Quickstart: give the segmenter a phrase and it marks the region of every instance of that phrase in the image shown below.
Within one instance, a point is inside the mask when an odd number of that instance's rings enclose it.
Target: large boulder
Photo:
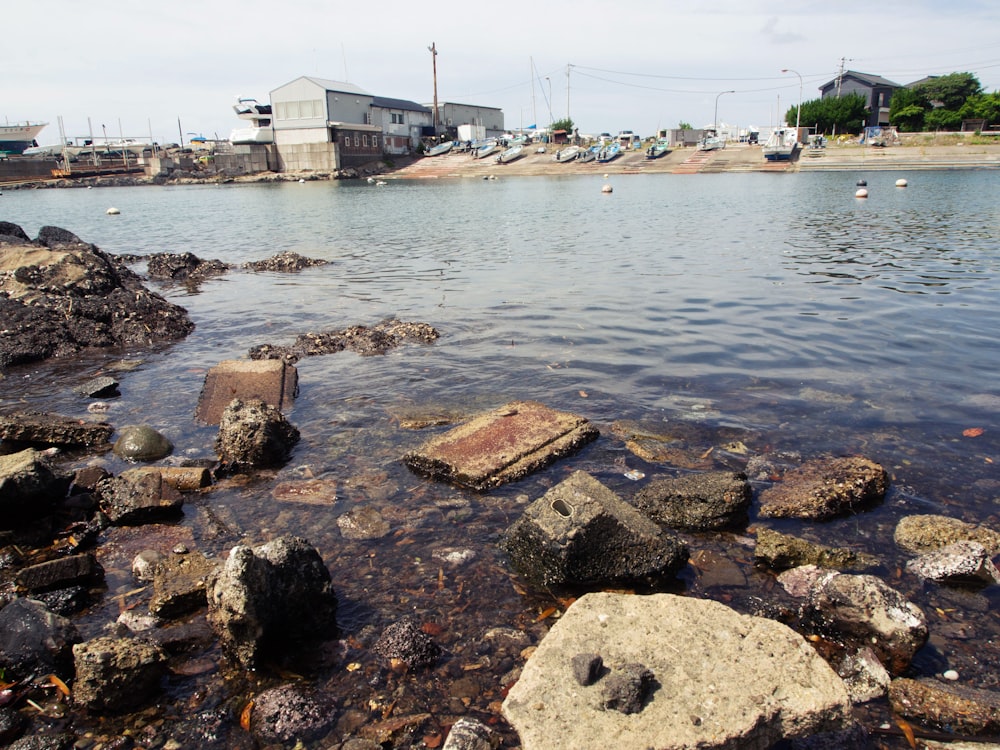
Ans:
[[[852,723],[850,701],[842,680],[801,636],[777,621],[740,614],[718,602],[664,594],[646,596],[589,593],[577,600],[556,623],[530,657],[503,704],[503,714],[518,732],[524,750],[571,747],[575,750],[654,747],[660,750],[680,750],[688,748],[768,748],[780,741],[846,728]],[[637,663],[649,671],[655,684],[638,711],[629,714],[605,708],[606,681]],[[604,675],[588,686],[574,678],[573,657],[580,653],[601,655]]]
[[[229,658],[248,668],[254,668],[263,653],[275,653],[301,645],[335,637],[337,631],[335,619],[337,601],[333,589],[330,575],[319,554],[306,540],[294,537],[282,537],[257,547],[237,546],[232,549],[220,570],[210,576],[207,583],[208,618]]]
[[[300,437],[299,431],[285,419],[279,410],[259,399],[233,399],[222,413],[215,445],[216,451],[223,465],[234,471],[244,471],[282,465],[288,458],[292,449]]]
[[[80,639],[76,628],[69,619],[51,612],[41,601],[19,597],[0,610],[0,666],[9,670],[9,676],[25,678],[34,673],[54,672],[65,676],[70,672],[72,661],[71,649]]]
[[[677,477],[653,479],[634,496],[634,504],[655,521],[673,528],[696,531],[717,530],[741,526],[746,523],[753,492],[744,474],[733,472],[708,472]]]
[[[557,584],[588,584],[621,580],[636,580],[651,576],[671,576],[687,563],[688,549],[675,535],[646,518],[596,479],[579,470],[551,489],[527,508],[508,530],[500,544],[509,555],[513,566],[530,582],[542,586]]]
[[[65,498],[73,476],[56,469],[49,463],[45,454],[30,448],[17,453],[0,455],[0,529],[10,529],[21,523],[34,520],[48,512],[54,505]]]
[[[869,507],[883,500],[889,481],[888,474],[881,465],[862,457],[843,457],[808,461],[801,466],[786,473],[780,482],[760,493],[760,515],[764,517],[790,517],[817,520],[825,520]]]
[[[137,275],[130,271],[122,260],[81,241],[73,234],[54,227],[43,227],[36,243],[0,243],[0,320],[5,321],[0,334],[0,368],[74,353],[88,347],[147,346],[184,338],[195,327],[184,310],[145,288]]]
[[[1000,735],[1000,692],[963,685],[946,684],[933,679],[916,679],[900,678],[893,681],[889,688],[889,699],[893,711],[904,718],[928,726],[962,735]]]
[[[140,706],[158,693],[166,673],[167,656],[161,647],[152,642],[138,639],[102,636],[73,646],[76,677],[73,687],[73,697],[75,702],[92,710],[117,712],[124,711]]]

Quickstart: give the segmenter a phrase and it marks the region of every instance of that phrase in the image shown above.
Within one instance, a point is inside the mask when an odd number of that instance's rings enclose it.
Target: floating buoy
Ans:
[[[87,188],[89,190],[93,189],[93,186],[92,185],[88,185]]]
[[[855,198],[868,198],[868,191],[862,187],[861,189],[857,190],[855,194]]]
[[[380,180],[375,182],[376,186],[383,186],[387,185],[387,182]]]
[[[608,175],[610,174],[606,173],[603,175],[604,179],[606,179],[610,176]]]
[[[897,179],[895,183],[896,187],[906,187],[908,183],[906,179],[902,178],[898,179]]]
[[[111,215],[116,215],[120,214],[120,210],[114,207],[109,207],[106,212],[106,214]]]
[[[303,183],[305,182],[304,178],[300,178],[298,181],[299,183]]]
[[[866,180],[862,179],[857,181],[856,185],[860,187],[864,187],[868,185],[867,184]]]
[[[611,185],[609,184],[605,184],[602,188],[602,193],[612,193],[613,189]]]

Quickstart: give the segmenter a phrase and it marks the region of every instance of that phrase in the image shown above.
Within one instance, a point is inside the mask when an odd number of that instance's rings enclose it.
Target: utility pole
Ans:
[[[839,71],[838,73],[836,85],[836,98],[840,99],[841,93],[841,87],[845,63],[846,59],[842,56],[840,63]]]
[[[567,64],[566,72],[567,80],[567,86],[566,99],[567,103],[566,108],[566,119],[570,121],[570,78],[571,68],[574,66],[571,64]]]
[[[438,117],[437,75],[436,68],[436,59],[437,55],[436,44],[432,42],[432,45],[427,49],[432,53],[433,71],[433,127],[435,135],[437,135]]]

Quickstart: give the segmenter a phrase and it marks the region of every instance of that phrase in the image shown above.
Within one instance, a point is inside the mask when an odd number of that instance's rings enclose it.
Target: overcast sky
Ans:
[[[62,117],[67,137],[123,134],[170,142],[196,134],[224,138],[241,123],[231,109],[238,96],[268,101],[270,91],[303,75],[348,81],[373,94],[427,103],[434,99],[431,44],[437,46],[437,99],[503,108],[508,129],[570,116],[584,134],[629,129],[645,136],[685,121],[699,128],[717,120],[739,127],[768,125],[799,99],[801,74],[803,100],[819,98],[819,86],[835,78],[840,68],[880,75],[899,84],[952,72],[972,72],[988,92],[1000,90],[1000,3],[995,0],[884,0],[872,3],[722,1],[716,2],[533,0],[464,3],[316,0],[176,0],[162,3],[97,0],[33,0],[22,14],[8,14],[0,57],[0,123],[30,120],[50,123],[38,138],[43,145],[59,142],[58,117]]]

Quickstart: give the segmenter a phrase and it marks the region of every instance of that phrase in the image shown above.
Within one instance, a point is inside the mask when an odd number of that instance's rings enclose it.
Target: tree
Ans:
[[[678,124],[678,129],[686,130],[690,130],[694,129],[692,125],[685,121],[680,121]]]
[[[894,93],[890,103],[890,123],[898,129],[905,132],[917,132],[922,130],[924,125],[924,117],[930,106],[929,101],[919,92],[913,89],[901,88]]]
[[[979,94],[967,99],[959,111],[962,120],[973,119],[983,119],[986,125],[1000,124],[1000,92],[994,92],[989,94]]]
[[[953,73],[942,76],[931,78],[915,86],[914,91],[923,96],[934,105],[947,110],[959,110],[968,98],[980,94],[982,90],[980,83],[974,74],[967,73]]]
[[[571,118],[567,117],[552,123],[551,127],[552,131],[563,130],[571,134],[574,128],[574,124]]]
[[[838,97],[828,97],[802,102],[801,126],[815,127],[818,133],[839,132],[856,132],[865,115],[865,99],[861,94],[853,93]],[[797,106],[793,106],[786,112],[785,121],[787,125],[794,125],[797,119]]]

